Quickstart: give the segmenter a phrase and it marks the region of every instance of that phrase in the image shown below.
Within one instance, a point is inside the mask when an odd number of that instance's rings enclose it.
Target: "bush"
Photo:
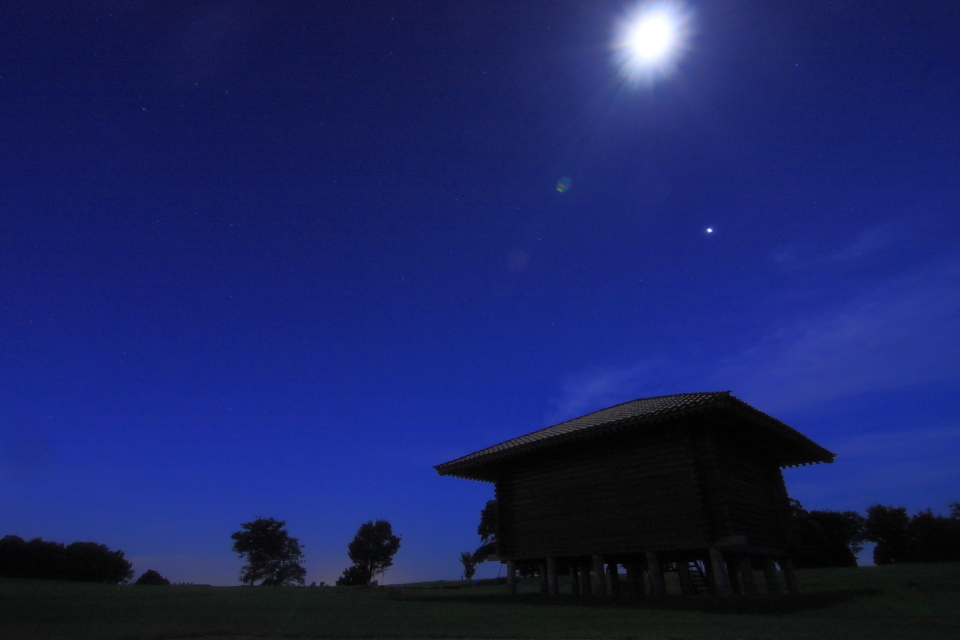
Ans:
[[[170,585],[170,581],[156,571],[151,569],[143,573],[135,582],[136,585]]]
[[[371,573],[366,569],[357,565],[353,565],[345,569],[341,577],[337,579],[336,586],[364,586],[368,584],[372,578]]]
[[[74,542],[68,546],[39,538],[26,542],[18,536],[9,535],[0,540],[0,577],[63,580],[115,584],[126,583],[133,575],[132,565],[124,557],[123,550],[112,551],[104,545],[93,542]]]

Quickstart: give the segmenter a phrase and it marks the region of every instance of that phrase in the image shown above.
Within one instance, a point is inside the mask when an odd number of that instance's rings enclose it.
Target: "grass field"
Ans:
[[[0,637],[4,640],[63,638],[80,639],[258,637],[349,638],[723,638],[960,639],[960,563],[849,569],[805,570],[798,573],[804,595],[795,598],[783,597],[724,598],[667,596],[659,598],[597,597],[563,595],[554,599],[540,595],[538,580],[521,581],[519,597],[507,598],[504,586],[467,586],[460,583],[426,583],[406,586],[403,598],[388,598],[385,590],[373,588],[262,588],[190,586],[144,587],[37,581],[0,580]]]

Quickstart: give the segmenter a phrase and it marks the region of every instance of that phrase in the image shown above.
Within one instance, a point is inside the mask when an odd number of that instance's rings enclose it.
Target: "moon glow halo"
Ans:
[[[620,73],[629,82],[636,85],[652,83],[656,79],[667,76],[675,71],[678,60],[686,49],[690,33],[691,16],[684,4],[673,0],[651,0],[639,4],[619,21],[613,43],[614,55],[620,66]]]

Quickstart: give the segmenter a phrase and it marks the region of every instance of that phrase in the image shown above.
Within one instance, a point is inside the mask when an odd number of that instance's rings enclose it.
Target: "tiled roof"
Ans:
[[[784,460],[782,466],[820,462],[832,462],[834,455],[780,421],[758,410],[725,391],[678,394],[634,400],[595,412],[500,443],[434,467],[440,474],[481,478],[472,469],[488,465],[496,461],[580,437],[590,437],[611,431],[627,425],[634,426],[712,408],[728,408],[754,422],[758,422],[803,450],[803,455],[796,456],[796,460]]]

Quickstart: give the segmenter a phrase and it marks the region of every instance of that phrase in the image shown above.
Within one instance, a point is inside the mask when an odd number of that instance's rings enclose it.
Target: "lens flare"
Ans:
[[[613,43],[614,56],[620,67],[620,74],[633,85],[650,84],[660,78],[668,76],[676,70],[677,63],[687,49],[691,31],[691,14],[685,4],[675,0],[652,0],[639,4],[619,21]]]

